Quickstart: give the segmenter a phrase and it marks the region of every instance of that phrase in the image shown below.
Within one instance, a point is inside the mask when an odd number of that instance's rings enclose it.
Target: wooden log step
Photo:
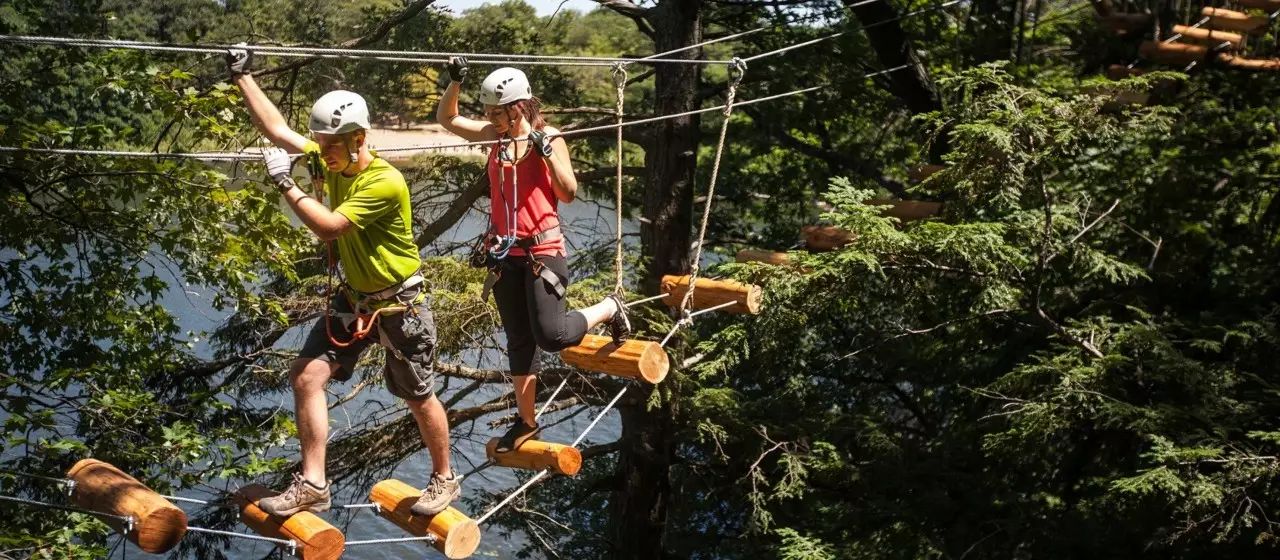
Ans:
[[[581,468],[582,459],[580,451],[572,446],[535,440],[527,440],[518,448],[506,453],[496,453],[496,447],[500,438],[492,438],[486,445],[486,455],[495,464],[500,466],[538,471],[548,468],[557,473],[568,476],[575,476]]]
[[[1218,56],[1218,61],[1222,64],[1236,69],[1248,71],[1280,71],[1280,59],[1252,59],[1233,55],[1223,54]]]
[[[155,554],[166,552],[178,544],[187,532],[187,518],[185,512],[136,479],[108,463],[93,459],[83,459],[75,464],[67,473],[67,478],[76,482],[71,500],[79,507],[102,513],[133,518],[133,528],[126,537],[144,551]],[[120,520],[105,518],[103,520],[116,531],[124,533],[128,526]]]
[[[625,341],[620,345],[615,345],[610,337],[587,334],[579,345],[561,351],[561,357],[568,365],[585,370],[598,372],[631,379],[640,379],[655,384],[661,382],[669,372],[669,358],[664,349],[656,342],[631,339]]]
[[[410,509],[420,496],[421,491],[399,480],[389,479],[378,483],[370,490],[370,501],[379,505],[379,514],[412,535],[420,537],[435,536],[434,547],[450,559],[462,559],[473,555],[481,541],[481,533],[477,523],[451,506],[433,517],[415,516]]]
[[[1201,62],[1205,60],[1209,52],[1207,48],[1202,46],[1180,43],[1165,43],[1147,40],[1139,46],[1139,54],[1144,58],[1166,65],[1183,67],[1195,62]]]
[[[728,280],[723,281],[704,278],[698,278],[691,305],[694,310],[706,309],[733,302],[737,304],[719,309],[724,312],[757,314],[760,310],[762,301],[762,291],[760,286]],[[669,307],[678,308],[689,290],[690,276],[665,275],[662,279],[660,291],[667,294],[662,301]]]
[[[1218,48],[1225,44],[1227,48],[1234,50],[1242,48],[1244,39],[1243,35],[1215,29],[1195,28],[1183,25],[1175,25],[1171,28],[1173,33],[1182,35],[1180,41],[1199,44],[1211,47]]]
[[[834,226],[824,226],[811,225],[802,227],[802,232],[805,242],[805,246],[809,251],[819,252],[835,250],[851,242],[855,238],[851,232]]]
[[[1264,31],[1269,22],[1268,18],[1264,16],[1251,16],[1242,12],[1206,6],[1202,10],[1201,15],[1211,18],[1205,26],[1214,29],[1247,33],[1259,33]]]
[[[304,560],[335,560],[341,557],[345,547],[345,536],[340,530],[315,514],[307,511],[300,512],[286,518],[275,517],[260,509],[257,504],[263,498],[278,494],[259,484],[252,484],[239,489],[234,495],[234,499],[240,510],[240,518],[243,523],[255,532],[266,537],[293,541],[297,543],[297,553]]]
[[[1106,70],[1105,74],[1108,79],[1117,81],[1136,76],[1140,76],[1146,73],[1145,69],[1129,68],[1125,65],[1117,64],[1111,64]]]
[[[1138,13],[1113,13],[1109,15],[1098,17],[1099,22],[1107,29],[1113,33],[1119,35],[1126,35],[1133,32],[1145,30],[1151,26],[1153,22],[1153,18],[1150,14]]]
[[[759,262],[774,265],[785,265],[790,262],[790,258],[787,252],[778,252],[758,250],[745,249],[740,251],[736,254],[735,261],[739,263],[752,262]]]
[[[865,204],[881,206],[889,205],[889,208],[884,209],[881,215],[897,218],[903,222],[908,222],[920,220],[935,216],[941,212],[943,204],[938,202],[911,200],[869,199]]]

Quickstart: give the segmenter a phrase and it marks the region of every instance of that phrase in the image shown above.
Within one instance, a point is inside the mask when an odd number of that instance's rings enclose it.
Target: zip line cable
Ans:
[[[0,146],[0,153],[20,153],[147,158],[155,157],[160,158],[192,159],[206,161],[256,161],[262,158],[257,151],[239,152],[157,152],[113,151],[61,148],[25,148]],[[646,124],[698,114],[722,110],[724,105],[710,107],[672,114],[592,127],[562,131],[549,137],[566,137],[622,127]],[[438,145],[420,145],[380,148],[376,151],[390,153],[417,151],[423,152],[470,147],[494,145],[495,140],[480,141]],[[828,86],[813,86],[745,101],[736,102],[734,106],[745,106],[825,89]],[[869,78],[910,68],[910,63],[866,74],[862,78]]]
[[[315,58],[333,58],[430,63],[447,63],[450,56],[462,56],[479,65],[513,65],[613,66],[618,63],[664,63],[710,65],[729,65],[732,61],[670,58],[658,58],[654,55],[639,58],[485,53],[452,53],[448,52],[354,49],[318,47],[261,45],[181,44],[107,39],[90,39],[44,36],[0,35],[0,42],[40,45],[53,45],[78,47],[206,54],[224,54],[230,49],[240,49],[269,56]]]

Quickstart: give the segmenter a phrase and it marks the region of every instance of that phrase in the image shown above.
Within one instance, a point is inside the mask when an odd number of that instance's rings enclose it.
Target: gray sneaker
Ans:
[[[292,484],[282,493],[276,496],[261,499],[258,503],[258,507],[268,514],[279,517],[288,517],[305,510],[314,513],[320,513],[328,511],[331,505],[330,485],[326,482],[325,488],[317,488],[295,472]]]
[[[448,508],[450,504],[460,496],[461,490],[461,478],[455,474],[448,478],[443,477],[437,473],[432,475],[431,479],[418,500],[411,508],[411,514],[429,517],[436,515]]]

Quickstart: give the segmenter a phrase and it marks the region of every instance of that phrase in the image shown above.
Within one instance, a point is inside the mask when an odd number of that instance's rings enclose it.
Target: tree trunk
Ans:
[[[643,221],[641,225],[641,249],[648,262],[643,284],[643,292],[655,294],[662,275],[688,271],[692,228],[692,204],[701,118],[695,115],[662,121],[654,125],[650,144],[645,155],[645,166],[648,178],[643,199]],[[650,10],[648,20],[653,24],[655,52],[662,52],[700,42],[700,0],[666,0]],[[672,114],[698,109],[697,91],[700,80],[700,64],[657,64],[655,75],[656,115]],[[673,55],[677,57],[696,58],[695,50]]]
[[[674,448],[673,409],[667,397],[661,407],[649,411],[644,404],[651,392],[660,389],[646,384],[643,397],[634,405],[620,407],[622,426],[621,443],[616,472],[619,485],[610,502],[609,539],[613,547],[611,559],[657,560],[663,557],[663,539],[671,488],[670,471]],[[641,226],[641,249],[647,263],[642,287],[645,293],[656,294],[663,275],[685,273],[689,270],[694,188],[701,120],[696,115],[663,121],[653,126],[652,142],[646,147],[645,164],[648,180],[643,198],[643,220]],[[701,42],[701,0],[663,0],[645,14],[652,26],[655,52],[661,52]],[[697,109],[701,66],[689,64],[660,64],[655,71],[655,114],[671,114]],[[697,58],[697,49],[673,56]]]
[[[887,69],[907,65],[911,67],[886,74],[883,77],[890,92],[904,103],[912,115],[942,110],[941,99],[925,66],[900,23],[900,12],[891,2],[859,2],[852,0],[843,0],[846,7],[850,9],[862,26],[881,66]],[[930,147],[927,157],[930,163],[940,164],[942,155],[949,151],[947,139],[948,135],[944,132]]]

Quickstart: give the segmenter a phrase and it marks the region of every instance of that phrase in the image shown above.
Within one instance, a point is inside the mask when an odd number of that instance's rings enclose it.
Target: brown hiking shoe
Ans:
[[[435,472],[419,499],[411,508],[412,514],[429,517],[436,515],[448,508],[450,504],[461,495],[461,478],[455,474],[448,478],[443,477]]]
[[[279,517],[288,517],[305,510],[314,513],[320,513],[328,511],[331,506],[330,486],[327,482],[325,488],[317,488],[296,472],[293,476],[293,483],[282,493],[276,496],[261,499],[258,503],[258,507],[268,514]]]

